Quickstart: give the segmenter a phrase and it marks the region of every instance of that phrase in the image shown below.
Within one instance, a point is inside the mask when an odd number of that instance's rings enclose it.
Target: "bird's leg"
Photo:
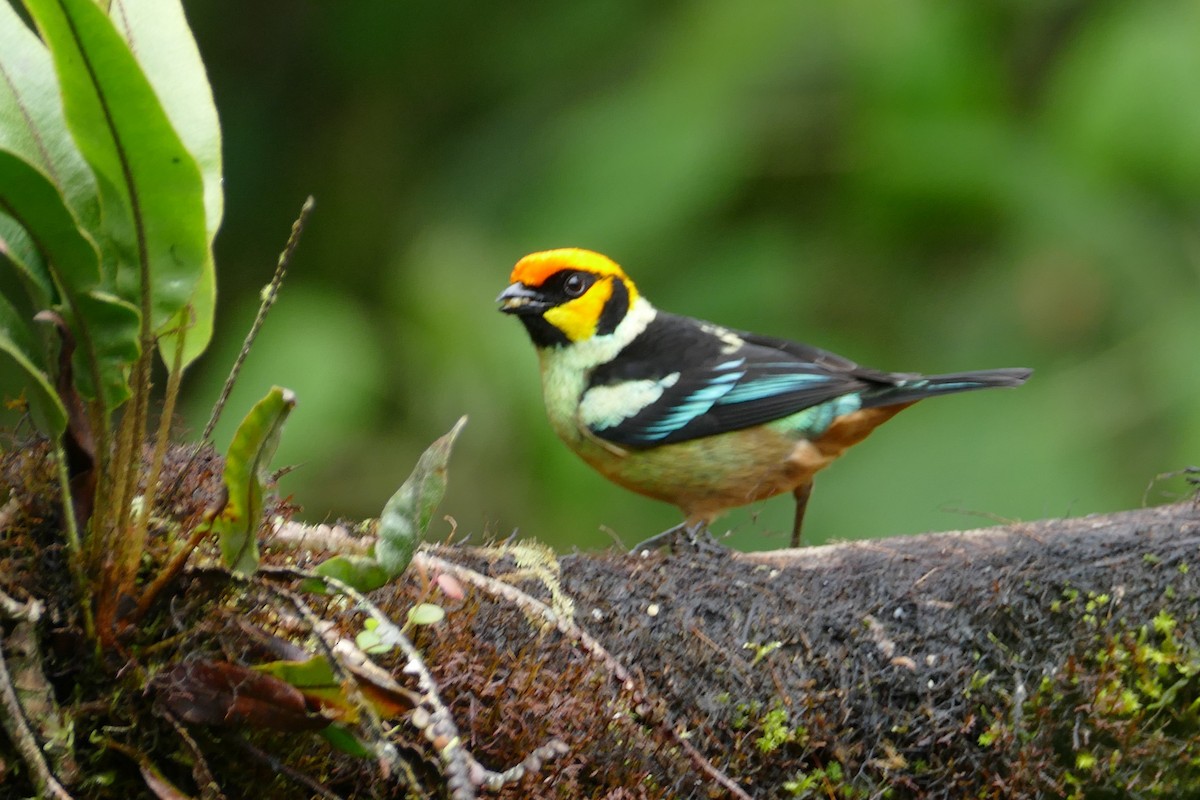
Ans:
[[[634,546],[630,551],[632,555],[647,550],[652,550],[664,545],[668,544],[673,546],[677,537],[689,529],[688,521],[684,521],[661,532],[650,537]]]
[[[674,551],[679,544],[685,543],[699,550],[704,550],[714,548],[724,550],[712,537],[705,520],[685,521],[651,537],[636,545],[629,551],[632,555],[643,551],[656,549],[665,545]]]
[[[790,546],[794,548],[800,545],[803,522],[807,506],[813,487],[813,482],[811,479],[792,491],[796,501],[796,508]]]

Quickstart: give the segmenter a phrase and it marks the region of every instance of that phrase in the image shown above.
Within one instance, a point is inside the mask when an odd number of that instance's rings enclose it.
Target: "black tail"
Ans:
[[[932,396],[996,387],[1014,387],[1022,384],[1032,375],[1032,370],[1025,368],[1007,368],[928,376],[912,375],[893,375],[894,382],[866,390],[862,394],[862,407],[867,408],[913,402]]]

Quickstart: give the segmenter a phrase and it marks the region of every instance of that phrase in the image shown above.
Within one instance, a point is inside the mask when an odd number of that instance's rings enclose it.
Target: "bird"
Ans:
[[[1008,368],[935,375],[889,372],[864,367],[844,357],[810,345],[734,329],[656,309],[617,263],[601,253],[579,248],[559,248],[532,253],[520,259],[511,272],[510,285],[497,296],[500,311],[518,317],[536,349],[546,410],[552,430],[569,448],[604,477],[633,492],[678,506],[685,521],[638,546],[656,545],[684,530],[692,537],[725,511],[791,491],[796,505],[790,544],[798,547],[815,475],[900,411],[928,397],[994,387],[1023,385],[1033,370]]]

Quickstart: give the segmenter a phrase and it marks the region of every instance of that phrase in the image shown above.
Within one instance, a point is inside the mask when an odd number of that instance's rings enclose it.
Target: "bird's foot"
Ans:
[[[684,522],[663,531],[639,543],[630,550],[631,555],[653,550],[666,546],[673,554],[685,546],[702,554],[723,554],[728,551],[713,536],[704,522],[698,522],[690,525]]]

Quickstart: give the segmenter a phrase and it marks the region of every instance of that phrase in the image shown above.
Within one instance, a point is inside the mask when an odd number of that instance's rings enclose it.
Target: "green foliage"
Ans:
[[[49,382],[45,366],[39,362],[43,355],[34,341],[32,333],[8,300],[0,295],[0,351],[9,356],[25,373],[25,386],[27,394],[32,396],[31,408],[35,410],[43,429],[57,434],[62,432],[66,425],[66,411],[54,388]]]
[[[776,640],[762,644],[747,642],[742,645],[743,649],[748,650],[752,650],[754,654],[750,666],[755,666],[772,653],[784,644],[780,641]]]
[[[224,197],[220,125],[204,65],[180,3],[157,0],[120,0],[120,15],[114,17],[115,25],[137,55],[138,61],[184,146],[196,163],[202,179],[205,241],[199,276],[186,308],[180,311],[159,338],[160,351],[165,362],[170,364],[175,350],[176,329],[187,329],[182,362],[187,366],[206,349],[212,336],[216,288],[212,246],[223,217]]]
[[[322,737],[332,746],[339,750],[357,758],[366,759],[372,758],[374,754],[367,748],[346,728],[336,725],[331,725],[317,732]]]
[[[832,761],[825,766],[799,774],[791,780],[785,782],[783,788],[791,797],[800,798],[835,797],[853,800],[869,797],[871,793],[847,781],[841,763]],[[880,796],[885,797],[890,796],[886,788]]]
[[[105,12],[92,0],[25,0],[50,49],[60,81],[66,122],[82,154],[96,176],[103,219],[102,269],[118,295],[151,316],[144,324],[157,335],[180,323],[179,316],[190,304],[203,272],[212,270],[204,202],[204,183],[195,159],[184,145],[128,42]],[[185,25],[174,33],[185,41],[191,37]],[[194,343],[192,358],[206,346],[207,340]],[[203,311],[192,305],[191,314]]]
[[[106,408],[114,408],[129,397],[128,368],[137,357],[138,309],[108,294],[102,284],[98,252],[89,235],[79,227],[56,186],[33,166],[10,152],[0,153],[0,208],[22,227],[27,249],[13,260],[30,292],[32,302],[40,308],[47,307],[59,286],[63,303],[60,309],[81,346],[76,367],[82,395],[101,398]],[[49,372],[47,364],[41,362],[39,371],[43,377]]]
[[[235,571],[250,574],[257,569],[258,559],[257,533],[263,520],[265,486],[270,480],[268,467],[278,445],[283,426],[296,403],[293,392],[276,387],[247,413],[235,435],[226,456],[223,479],[228,498],[225,508],[213,521],[213,528],[218,532],[221,551],[226,565]]]
[[[788,727],[788,713],[785,707],[778,705],[773,708],[764,715],[760,723],[760,733],[755,742],[757,749],[765,755],[774,751],[786,744],[801,738],[803,733],[802,729],[798,732]]]
[[[408,624],[415,626],[428,626],[433,625],[441,621],[445,618],[445,610],[439,605],[428,603],[420,603],[409,609],[406,616]]]
[[[111,645],[123,597],[134,596],[182,372],[206,347],[211,337],[215,295],[212,243],[222,215],[220,129],[203,65],[178,0],[125,0],[112,4],[81,0],[24,0],[35,34],[8,0],[0,1],[0,263],[11,267],[0,274],[0,353],[10,374],[15,367],[36,423],[56,440],[65,505],[65,541],[88,633]],[[159,347],[169,374],[160,432],[148,468],[143,464],[142,445],[147,438],[154,352]],[[139,480],[147,487],[139,501]]]
[[[411,474],[385,505],[377,527],[377,540],[372,553],[367,556],[344,554],[335,556],[318,565],[315,571],[319,574],[339,579],[362,593],[378,588],[405,571],[446,491],[448,463],[455,440],[466,422],[466,417],[461,417],[450,431],[432,443],[421,455]],[[305,587],[312,591],[322,591],[323,587],[316,581],[307,581]]]
[[[337,579],[351,586],[361,592],[368,592],[386,585],[392,576],[372,555],[341,554],[330,558],[318,565],[314,571],[321,575]],[[308,591],[320,593],[325,591],[325,584],[319,580],[311,579],[303,582],[303,587]]]
[[[429,526],[433,513],[443,498],[447,482],[447,467],[454,442],[468,419],[464,416],[458,420],[449,432],[438,439],[423,452],[412,473],[386,504],[380,517],[375,555],[380,564],[393,576],[401,574],[408,566],[417,545]]]
[[[0,111],[0,248],[26,288],[28,305],[35,310],[54,309],[66,319],[77,343],[75,377],[81,395],[98,401],[104,413],[117,408],[130,396],[130,370],[144,343],[160,340],[165,353],[174,353],[174,337],[186,331],[183,367],[203,351],[210,337],[215,283],[210,243],[221,218],[220,133],[202,64],[178,2],[120,2],[119,25],[91,0],[30,0],[25,4],[41,35],[40,41],[5,1],[0,7]],[[24,367],[50,374],[49,359],[45,353]]]

